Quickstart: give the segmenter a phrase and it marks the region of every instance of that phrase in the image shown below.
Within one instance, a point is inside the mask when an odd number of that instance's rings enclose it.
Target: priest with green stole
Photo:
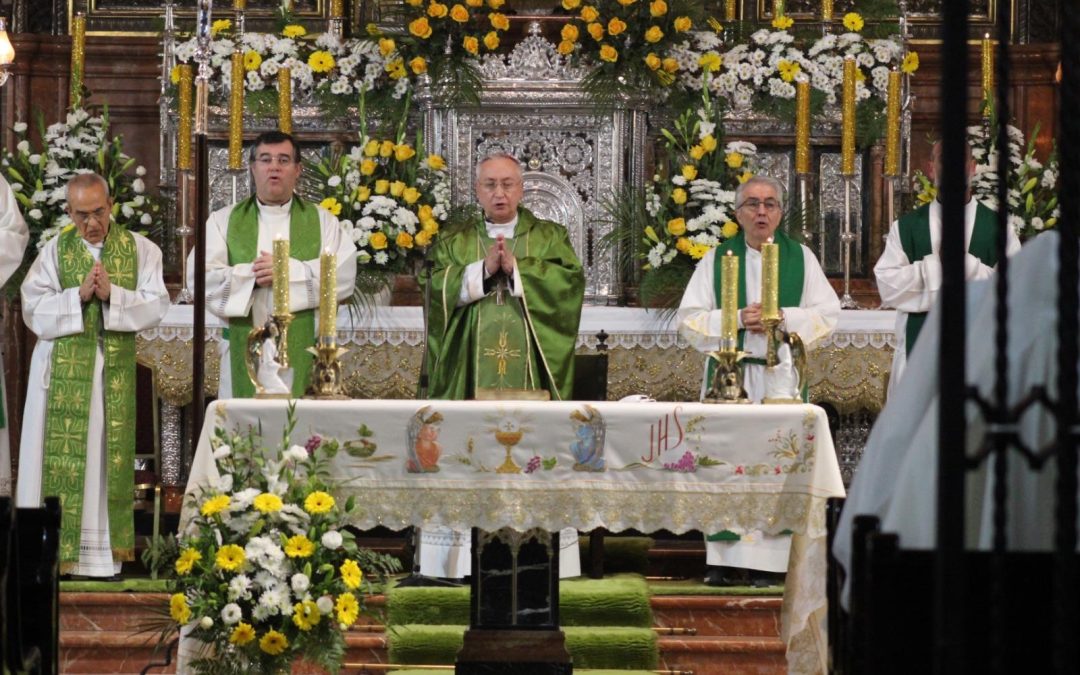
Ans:
[[[156,326],[168,312],[169,298],[162,276],[162,254],[157,246],[144,237],[111,222],[113,205],[106,180],[95,173],[78,174],[66,184],[67,211],[72,223],[44,245],[21,286],[24,323],[38,336],[31,360],[22,429],[16,501],[18,507],[40,507],[43,497],[57,495],[61,498],[62,516],[59,550],[61,573],[110,578],[120,572],[122,561],[134,561],[133,496],[136,411],[136,333]]]
[[[19,209],[17,201],[9,184],[0,175],[0,290],[21,265],[29,236],[28,229]],[[6,405],[6,389],[3,376],[3,340],[0,340],[0,496],[9,496],[11,492],[11,461],[9,439],[9,417]]]
[[[584,292],[584,273],[564,226],[538,217],[520,204],[523,196],[523,172],[518,159],[506,154],[494,154],[481,159],[476,167],[476,195],[484,216],[442,235],[432,250],[431,308],[428,318],[428,356],[430,367],[430,398],[459,400],[479,398],[547,398],[554,401],[571,399],[573,380],[573,361]],[[459,577],[468,574],[469,552],[468,535],[438,528],[424,531],[421,570],[433,576]],[[561,569],[564,576],[575,576],[574,568],[576,532],[563,532]]]
[[[288,331],[288,355],[293,374],[291,395],[301,397],[308,386],[314,357],[306,350],[315,343],[316,316],[320,295],[320,255],[325,250],[337,255],[337,297],[340,302],[351,296],[356,274],[356,248],[335,217],[320,206],[305,201],[294,191],[302,170],[300,148],[291,135],[278,131],[260,133],[251,147],[248,160],[256,194],[211,214],[206,224],[206,310],[229,323],[219,348],[221,359],[218,398],[246,398],[254,395],[254,385],[249,377],[244,358],[248,334],[253,326],[263,326],[273,309],[273,287],[272,247],[277,238],[290,242],[289,279],[289,309],[294,316]],[[194,286],[194,250],[188,261],[188,285]]]
[[[783,187],[777,179],[759,175],[751,178],[737,188],[735,196],[735,216],[740,226],[739,233],[705,255],[697,266],[686,289],[677,315],[680,333],[694,348],[704,352],[719,351],[721,337],[720,272],[721,258],[729,253],[739,258],[739,276],[738,347],[747,354],[742,361],[745,389],[750,400],[759,404],[763,399],[790,397],[796,382],[789,347],[784,345],[779,348],[780,364],[772,369],[765,366],[767,344],[761,304],[762,272],[761,245],[771,240],[778,245],[779,261],[778,301],[782,328],[798,335],[809,349],[833,332],[840,316],[840,301],[811,250],[778,229],[783,211]],[[710,567],[706,580],[709,584],[724,585],[733,581],[735,576],[721,567],[752,569],[774,574],[786,571],[791,537],[756,532],[724,532],[708,536],[707,563]],[[714,361],[707,361],[701,394],[709,387]],[[757,575],[764,583],[771,580],[767,574]]]
[[[936,199],[899,219],[892,227],[887,238],[885,249],[874,268],[883,307],[896,308],[896,342],[888,389],[891,395],[903,372],[909,355],[930,308],[934,303],[942,282],[942,271],[939,255],[942,229],[940,201]],[[998,229],[996,211],[972,198],[970,186],[967,193],[964,223],[966,252],[965,263],[965,277],[967,281],[986,279],[992,275],[997,262],[996,244]],[[930,175],[936,181],[941,172],[941,141],[933,145]],[[1020,250],[1020,242],[1013,228],[1008,227],[1006,253],[1011,256]],[[969,146],[965,145],[969,183],[977,168]]]

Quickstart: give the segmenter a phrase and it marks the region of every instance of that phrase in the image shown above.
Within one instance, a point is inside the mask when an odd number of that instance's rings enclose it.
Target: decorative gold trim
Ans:
[[[551,396],[549,391],[542,389],[485,388],[476,388],[474,395],[474,400],[483,401],[515,400],[530,401],[551,401]]]

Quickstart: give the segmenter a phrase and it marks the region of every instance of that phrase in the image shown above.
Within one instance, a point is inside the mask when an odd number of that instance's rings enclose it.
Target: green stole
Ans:
[[[542,389],[539,379],[535,345],[528,327],[521,299],[513,296],[508,285],[503,292],[503,304],[499,305],[495,294],[490,294],[476,302],[476,324],[473,380],[474,389]],[[485,223],[481,222],[477,225],[477,259],[482,259],[495,240],[487,235]],[[528,256],[529,232],[507,241],[513,254],[518,257],[518,245],[523,239],[521,258]]]
[[[902,217],[898,223],[900,240],[904,251],[910,263],[914,263],[933,253],[930,235],[929,218],[930,205],[927,204]],[[973,229],[968,251],[988,266],[995,267],[997,262],[997,251],[995,246],[997,231],[996,213],[981,203],[977,203]],[[914,312],[908,314],[906,325],[906,351],[909,356],[926,318],[928,312]]]
[[[778,299],[780,307],[797,307],[801,304],[802,291],[804,283],[804,259],[801,245],[778,229],[773,238],[778,247],[779,257],[779,280]],[[744,232],[740,231],[736,236],[729,239],[719,246],[714,257],[714,295],[718,304],[722,297],[721,280],[721,260],[730,251],[739,259],[738,294],[738,309],[747,307],[746,278],[746,253],[747,247]],[[710,388],[715,369],[715,361],[709,358],[706,382],[706,389]],[[740,363],[747,364],[764,365],[764,359],[752,357],[744,357]],[[738,350],[743,350],[745,329],[738,329]]]
[[[227,235],[228,262],[230,266],[254,261],[257,256],[259,227],[258,222],[259,210],[255,195],[236,204],[229,217]],[[289,327],[287,351],[290,366],[293,370],[292,395],[298,398],[305,394],[314,357],[306,349],[315,344],[315,330],[314,309],[296,311]],[[319,258],[321,245],[321,227],[317,208],[293,195],[290,216],[290,256],[299,260],[310,260]],[[245,359],[248,335],[253,325],[250,315],[230,318],[228,330],[232,392],[233,398],[250,398],[254,396],[255,388],[249,377]]]
[[[51,377],[46,404],[42,481],[42,495],[60,495],[62,507],[62,523],[59,546],[61,563],[75,564],[79,559],[85,470],[95,360],[100,341],[104,358],[103,387],[104,407],[105,455],[110,541],[114,560],[129,561],[134,559],[132,492],[134,481],[136,333],[103,330],[102,303],[96,296],[82,306],[84,331],[55,339],[51,360]],[[134,236],[113,222],[102,249],[101,261],[114,286],[135,290],[138,274],[138,255]],[[93,267],[94,260],[76,229],[72,227],[59,234],[57,250],[60,283],[63,289],[78,288]]]

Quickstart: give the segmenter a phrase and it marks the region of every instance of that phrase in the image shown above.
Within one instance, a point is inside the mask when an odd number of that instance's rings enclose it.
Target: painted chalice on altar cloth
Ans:
[[[507,418],[501,420],[494,433],[496,441],[505,448],[506,455],[503,463],[496,469],[496,473],[521,473],[521,467],[514,462],[512,455],[513,447],[520,442],[524,434],[524,429],[514,420]]]

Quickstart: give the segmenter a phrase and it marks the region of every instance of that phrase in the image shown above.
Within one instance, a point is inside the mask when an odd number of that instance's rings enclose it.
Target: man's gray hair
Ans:
[[[775,193],[781,212],[784,208],[784,201],[785,189],[782,183],[778,180],[772,177],[761,174],[753,176],[736,188],[735,197],[735,207],[741,207],[743,202],[743,196],[747,188],[754,184],[763,184],[772,187]]]
[[[519,173],[523,174],[524,168],[521,162],[514,156],[508,153],[499,151],[489,154],[480,159],[475,166],[474,176],[475,182],[479,183],[480,177],[480,171],[482,166],[489,161],[497,159],[506,159],[511,161],[517,166]]]
[[[96,173],[92,172],[83,173],[77,174],[68,181],[65,190],[65,201],[69,198],[72,187],[84,189],[99,186],[103,189],[107,198],[111,196],[108,183],[103,177]]]

